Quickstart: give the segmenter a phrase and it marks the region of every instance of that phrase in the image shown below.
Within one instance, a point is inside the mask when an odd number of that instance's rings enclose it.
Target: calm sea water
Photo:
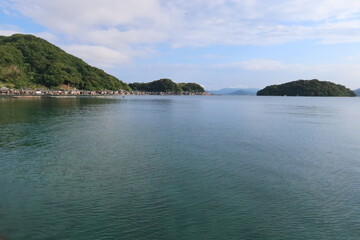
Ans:
[[[125,98],[105,99],[80,98],[74,99],[22,99],[0,98],[0,239],[134,239],[175,240],[244,239],[360,239],[360,98],[239,97],[235,96],[130,96]]]

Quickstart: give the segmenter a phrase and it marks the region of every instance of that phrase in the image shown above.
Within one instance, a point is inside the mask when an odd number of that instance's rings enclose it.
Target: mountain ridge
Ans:
[[[358,89],[353,90],[354,93],[358,96],[360,96],[360,88]]]
[[[207,90],[205,91],[210,92],[214,94],[225,95],[256,95],[256,92],[260,89],[254,88],[221,88],[223,89],[215,90]]]

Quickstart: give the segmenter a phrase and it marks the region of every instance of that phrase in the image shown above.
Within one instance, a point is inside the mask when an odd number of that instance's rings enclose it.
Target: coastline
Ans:
[[[106,90],[95,91],[79,90],[56,90],[22,89],[13,89],[2,87],[0,90],[0,96],[11,96],[17,98],[30,98],[53,97],[76,97],[80,96],[87,97],[106,96],[127,95],[213,95],[212,93],[204,92],[152,92],[130,91],[120,90],[116,91]]]

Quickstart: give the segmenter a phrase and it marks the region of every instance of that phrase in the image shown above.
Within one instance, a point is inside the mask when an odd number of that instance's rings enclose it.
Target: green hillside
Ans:
[[[170,79],[161,79],[159,80],[154,81],[147,83],[139,83],[137,82],[129,84],[129,85],[132,89],[136,91],[155,92],[205,92],[204,88],[199,85],[200,84],[192,83],[178,83],[178,84],[174,82]]]
[[[320,81],[316,79],[311,80],[300,80],[286,83],[279,85],[274,85],[268,86],[261,90],[257,92],[257,96],[285,96],[283,95],[290,96],[351,96],[351,97],[355,96],[355,93],[349,89],[341,85],[330,82],[324,81]]]
[[[178,86],[183,90],[181,91],[188,92],[205,92],[204,88],[200,85],[196,83],[179,83]]]
[[[91,90],[117,90],[121,89],[130,90],[129,86],[125,83],[97,68],[90,66],[82,60],[69,54],[52,44],[43,39],[31,35],[15,34],[9,37],[0,36],[0,85],[17,88],[33,88],[38,87],[57,88],[63,86],[74,87],[78,89]]]

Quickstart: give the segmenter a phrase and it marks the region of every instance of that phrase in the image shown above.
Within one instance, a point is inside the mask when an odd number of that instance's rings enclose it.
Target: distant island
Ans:
[[[254,97],[259,89],[251,88],[243,88],[245,89],[240,89],[234,92],[230,93],[230,95],[241,95],[250,96],[253,95]]]
[[[360,89],[357,89],[352,91],[358,96],[360,96]]]
[[[354,92],[344,86],[330,82],[326,81],[320,81],[316,79],[311,80],[299,80],[286,83],[278,85],[274,85],[268,86],[261,90],[257,92],[257,96],[320,96],[324,97],[329,96],[344,96],[352,97],[356,96]]]
[[[206,91],[214,94],[223,95],[256,95],[256,94],[259,89],[255,88],[221,88],[223,89],[215,90],[208,90]]]
[[[168,92],[177,93],[183,92],[198,93],[203,93],[205,92],[204,88],[200,85],[196,83],[176,83],[174,82],[170,79],[165,78],[165,79],[156,80],[148,83],[141,83],[137,82],[133,83],[130,83],[129,86],[133,91],[152,92],[159,92],[170,93]]]

